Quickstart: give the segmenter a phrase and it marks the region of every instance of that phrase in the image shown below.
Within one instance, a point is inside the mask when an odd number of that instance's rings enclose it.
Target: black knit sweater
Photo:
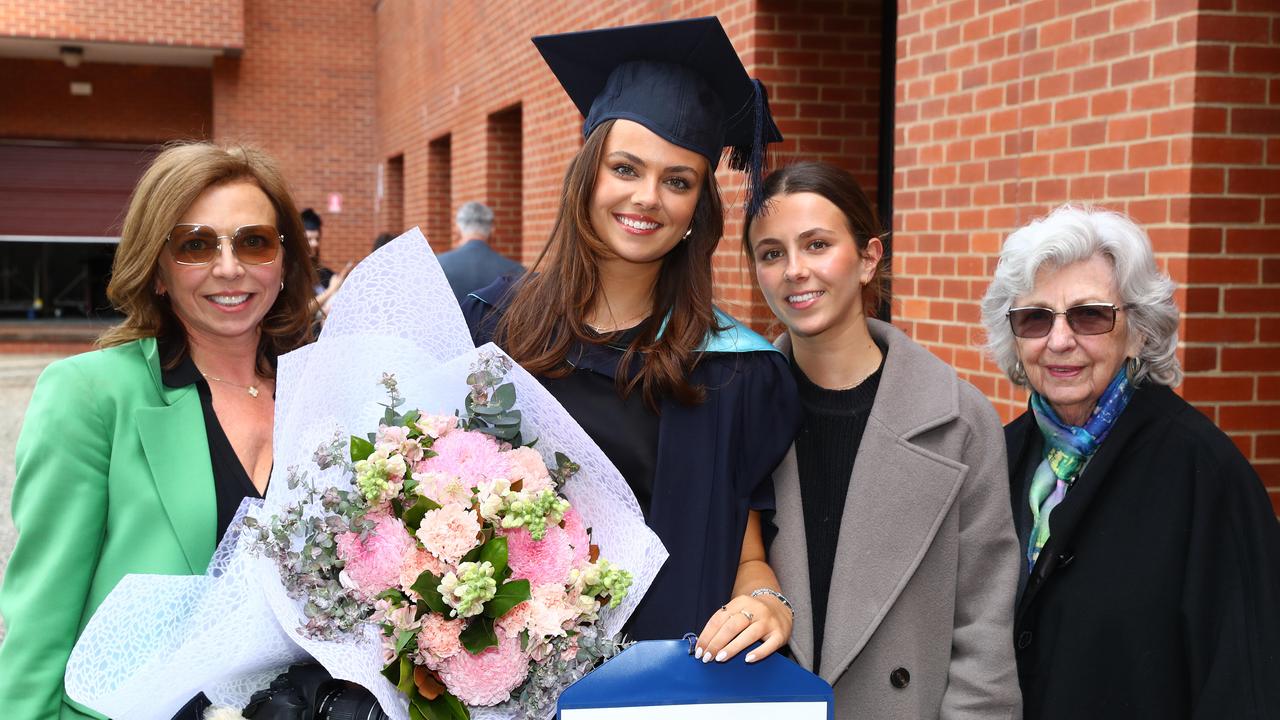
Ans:
[[[868,378],[853,388],[845,390],[829,390],[812,383],[793,362],[792,366],[799,390],[804,414],[801,429],[795,442],[797,465],[807,544],[810,584],[813,612],[814,672],[819,672],[829,594],[842,517],[855,459],[877,391],[883,369],[882,365]]]

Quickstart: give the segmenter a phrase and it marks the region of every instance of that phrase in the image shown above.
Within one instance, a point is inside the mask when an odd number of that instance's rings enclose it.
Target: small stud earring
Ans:
[[[682,236],[682,240],[687,240],[691,237],[692,231],[692,226],[690,226]]]
[[[282,292],[284,288],[284,284],[283,279],[280,284],[280,289]]]

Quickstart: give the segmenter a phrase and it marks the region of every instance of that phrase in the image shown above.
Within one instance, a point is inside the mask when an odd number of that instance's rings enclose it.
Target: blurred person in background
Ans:
[[[455,249],[439,254],[438,260],[459,303],[472,291],[485,287],[502,277],[517,277],[524,272],[524,267],[493,250],[489,244],[494,225],[494,213],[490,208],[480,202],[467,202],[460,207],[456,216],[456,226],[461,242]]]

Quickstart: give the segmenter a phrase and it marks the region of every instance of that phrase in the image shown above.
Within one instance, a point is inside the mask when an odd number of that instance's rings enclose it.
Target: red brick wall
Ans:
[[[378,229],[372,212],[375,196],[375,94],[374,11],[369,3],[346,0],[244,0],[245,50],[239,59],[217,58],[213,69],[215,139],[226,142],[250,142],[260,145],[280,162],[300,208],[312,206],[323,217],[322,262],[336,270],[346,261],[366,255]],[[327,199],[333,192],[342,195],[341,213],[330,213]]]
[[[384,0],[377,7],[379,158],[405,155],[405,223],[437,228],[443,197],[431,189],[428,140],[451,134],[451,208],[471,199],[506,206],[506,187],[496,173],[508,172],[490,157],[497,147],[489,139],[490,115],[520,104],[523,165],[519,220],[501,214],[496,232],[503,249],[529,264],[536,257],[552,227],[565,168],[581,144],[581,117],[527,39],[539,34],[717,14],[752,75],[761,77],[770,88],[772,107],[787,141],[774,155],[776,161],[802,157],[827,159],[856,171],[871,190],[875,183],[879,71],[879,3],[874,0],[807,0],[800,4],[778,0],[710,0],[675,2],[596,2],[573,5],[546,0],[524,3],[453,4]],[[716,263],[721,305],[760,326],[771,316],[754,294],[739,248],[740,224],[733,209]],[[721,170],[719,176],[727,205],[739,205],[743,196],[738,174]],[[447,246],[436,237],[433,247]]]
[[[1128,213],[1149,231],[1161,262],[1181,287],[1177,300],[1186,312],[1182,354],[1189,375],[1182,392],[1232,434],[1274,491],[1280,486],[1280,296],[1276,232],[1280,227],[1280,142],[1275,133],[1280,124],[1280,10],[1270,0],[1119,0],[1092,2],[1064,0],[902,0],[899,17],[895,195],[895,320],[992,397],[1007,420],[1025,407],[1025,394],[1015,389],[981,353],[978,301],[987,285],[1002,240],[1009,231],[1067,201],[1099,203]]]
[[[518,105],[490,115],[487,120],[486,165],[487,183],[485,201],[494,212],[494,233],[490,244],[497,251],[510,257],[522,257],[521,223],[523,196],[522,171],[523,167],[522,144],[522,108]],[[460,197],[458,206],[468,200]]]
[[[256,0],[96,0],[92,1],[6,0],[0,7],[0,37],[40,38],[62,40],[221,48],[239,48],[243,46],[245,29],[245,6]]]
[[[157,142],[177,138],[196,138],[208,136],[212,125],[211,72],[205,68],[171,67],[85,63],[77,68],[67,68],[61,62],[0,57],[0,133],[0,137],[26,139],[137,142]],[[71,96],[70,82],[90,82],[92,96]]]
[[[452,237],[457,234],[454,222],[452,184],[452,147],[451,136],[445,135],[431,141],[428,147],[425,180],[425,191],[420,197],[426,197],[426,215],[423,229],[434,251],[438,253],[449,250],[453,245]],[[405,225],[415,225],[415,221],[409,220]]]

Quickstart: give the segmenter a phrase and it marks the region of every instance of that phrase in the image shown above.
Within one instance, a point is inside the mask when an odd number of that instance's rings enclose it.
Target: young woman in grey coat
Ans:
[[[884,299],[887,272],[880,228],[865,196],[848,173],[822,164],[798,164],[773,173],[765,182],[766,207],[745,223],[744,244],[765,299],[787,331],[776,344],[790,356],[805,410],[802,431],[775,474],[777,535],[768,557],[796,614],[790,648],[796,660],[834,685],[838,718],[1018,718],[1020,701],[1012,642],[1013,604],[1019,569],[1018,543],[1007,512],[1008,490],[1002,427],[992,405],[948,366],[891,325],[867,317]]]

